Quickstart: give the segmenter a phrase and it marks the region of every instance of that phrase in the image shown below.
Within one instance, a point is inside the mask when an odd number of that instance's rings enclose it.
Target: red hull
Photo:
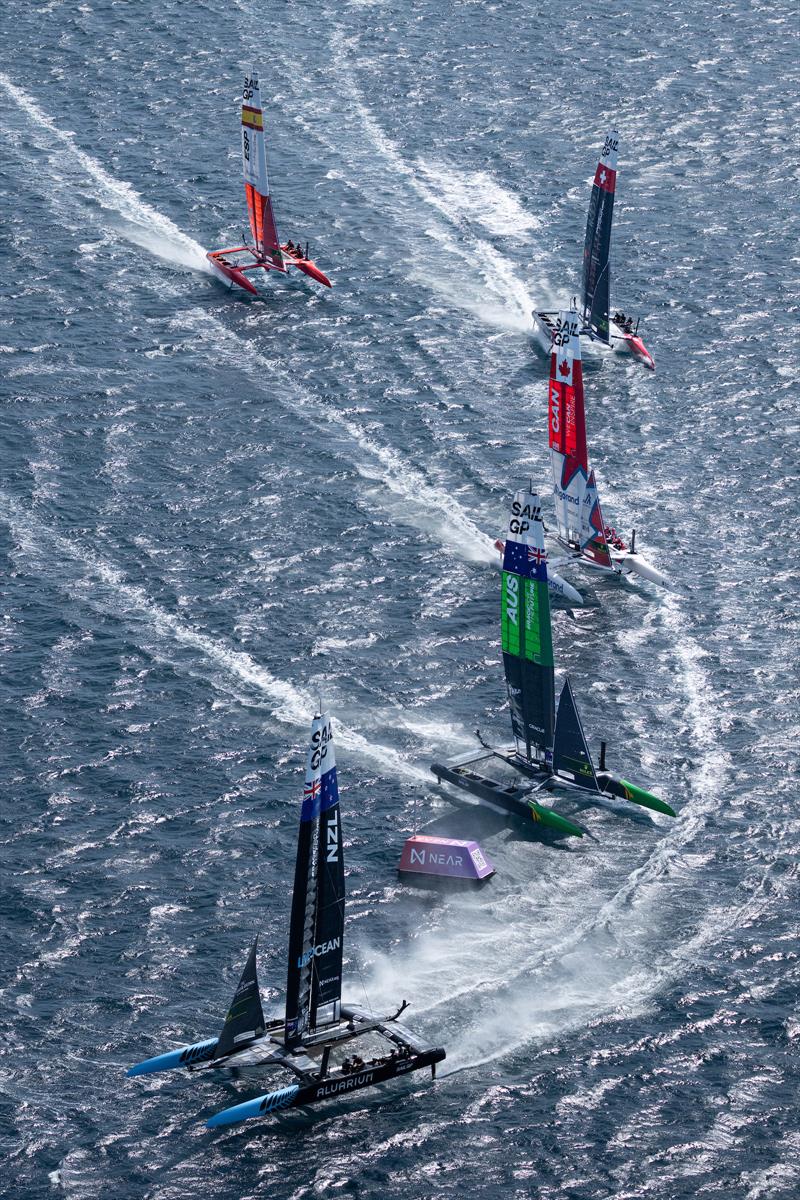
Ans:
[[[247,279],[242,270],[233,265],[219,259],[216,255],[222,252],[208,252],[207,257],[213,267],[232,283],[237,285],[252,294],[258,295],[257,290],[251,282]]]
[[[631,334],[626,334],[625,338],[628,348],[633,357],[649,369],[655,371],[655,364],[653,358],[647,350],[641,338]]]
[[[331,289],[332,284],[328,277],[320,270],[312,260],[298,257],[282,248],[284,259],[283,267],[259,257],[250,247],[242,246],[224,250],[207,252],[207,258],[215,269],[228,281],[242,288],[252,294],[258,295],[258,291],[244,273],[255,270],[276,271],[286,274],[289,267],[294,267],[317,282]],[[254,262],[243,264],[229,256],[247,254],[252,258]]]

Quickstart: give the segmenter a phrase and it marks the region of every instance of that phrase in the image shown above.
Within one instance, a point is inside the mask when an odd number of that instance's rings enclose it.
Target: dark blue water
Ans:
[[[792,1198],[800,1185],[797,728],[797,397],[791,340],[798,300],[791,132],[797,117],[797,16],[791,3],[640,3],[623,15],[590,5],[455,2],[30,4],[9,0],[0,56],[2,463],[0,526],[2,613],[2,1185],[8,1197],[519,1197]],[[596,585],[597,607],[554,619],[557,664],[571,673],[591,742],[609,738],[612,767],[670,799],[678,821],[586,813],[595,837],[559,850],[500,826],[480,830],[499,873],[480,897],[435,898],[398,887],[394,870],[406,834],[455,810],[430,784],[428,762],[507,734],[491,541],[503,527],[508,493],[529,479],[547,490],[544,371],[528,343],[529,309],[575,292],[590,176],[604,132],[615,122],[622,141],[614,247],[614,303],[643,316],[658,375],[612,360],[587,381],[589,435],[607,516],[686,586],[681,593]],[[407,996],[419,1030],[448,1047],[441,1077],[320,1111],[299,1124],[256,1123],[226,1136],[206,1133],[203,1118],[257,1088],[177,1077],[126,1082],[125,1066],[171,1045],[216,1033],[254,931],[260,931],[264,1002],[279,1010],[305,734],[318,693],[336,713],[348,867],[347,995],[381,1010]],[[237,111],[241,74],[260,63],[278,221],[284,236],[308,238],[335,291],[278,279],[256,304],[227,292],[205,272],[203,249],[231,243],[243,226]],[[453,829],[475,830],[470,813],[452,816]]]

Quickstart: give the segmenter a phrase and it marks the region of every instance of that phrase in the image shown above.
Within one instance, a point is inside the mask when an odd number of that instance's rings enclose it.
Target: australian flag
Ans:
[[[503,563],[503,569],[517,574],[524,577],[546,581],[547,577],[546,566],[546,552],[539,547],[513,541],[510,538],[506,540]]]

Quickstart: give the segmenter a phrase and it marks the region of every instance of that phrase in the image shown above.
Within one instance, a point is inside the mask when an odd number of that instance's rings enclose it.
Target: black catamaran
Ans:
[[[583,827],[535,799],[538,793],[560,790],[591,795],[602,804],[604,795],[618,797],[674,817],[673,808],[645,790],[611,775],[605,768],[605,743],[601,744],[599,771],[594,767],[568,677],[564,682],[556,716],[552,635],[543,526],[539,497],[532,492],[520,491],[514,496],[504,552],[502,578],[502,651],[515,745],[509,749],[489,749],[431,766],[436,778],[462,788],[497,810],[544,824],[563,835],[583,836]]]
[[[265,1022],[257,977],[254,942],[219,1037],[185,1046],[139,1063],[128,1071],[129,1076],[149,1074],[180,1067],[196,1070],[286,1068],[293,1074],[295,1082],[216,1113],[207,1123],[208,1127],[227,1125],[281,1110],[299,1107],[368,1087],[429,1066],[434,1078],[436,1064],[445,1058],[445,1050],[429,1045],[397,1021],[407,1006],[405,1000],[395,1014],[379,1018],[358,1006],[341,1004],[345,896],[343,848],[334,746],[328,712],[313,718],[300,823],[290,926],[285,1018]]]
[[[612,223],[616,184],[619,144],[619,134],[613,129],[605,139],[594,177],[588,214],[584,247],[580,306],[583,325],[581,332],[592,340],[613,348],[619,353],[629,353],[650,370],[655,370],[655,362],[638,334],[638,319],[635,324],[621,312],[610,312],[610,254]],[[557,328],[554,319],[558,314],[550,311],[533,311],[534,330],[537,341],[545,353],[549,353],[553,336]]]

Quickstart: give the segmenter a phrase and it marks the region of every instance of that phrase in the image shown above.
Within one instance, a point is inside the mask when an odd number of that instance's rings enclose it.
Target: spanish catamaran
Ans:
[[[221,1111],[206,1122],[210,1129],[347,1094],[429,1066],[434,1078],[436,1065],[445,1058],[445,1050],[426,1043],[397,1020],[407,1006],[405,1000],[395,1013],[381,1018],[356,1005],[341,1003],[345,895],[343,847],[334,746],[329,713],[316,714],[312,724],[301,813],[290,925],[285,1016],[265,1022],[256,971],[256,938],[219,1036],[184,1046],[139,1063],[128,1071],[129,1076],[145,1075],[185,1066],[191,1071],[207,1070],[285,1068],[295,1077],[293,1082]]]
[[[264,121],[258,76],[254,69],[244,82],[241,115],[244,182],[253,243],[207,253],[208,260],[219,276],[229,287],[235,284],[253,294],[258,294],[255,286],[247,277],[247,273],[257,271],[286,273],[292,267],[327,287],[332,287],[331,281],[308,256],[308,243],[304,250],[300,242],[280,244],[274,215],[267,168]]]
[[[610,315],[610,245],[618,160],[619,138],[617,131],[613,129],[605,139],[595,174],[588,214],[584,250],[580,309],[582,320],[581,333],[593,341],[611,348],[620,353],[629,353],[648,369],[655,370],[655,363],[639,334],[639,319],[635,322],[618,311]],[[533,311],[534,335],[544,353],[549,353],[555,325],[555,312]]]
[[[436,777],[466,791],[498,811],[542,823],[562,835],[583,836],[584,827],[539,801],[543,793],[563,791],[598,804],[613,796],[674,817],[674,809],[648,791],[610,774],[605,765],[605,742],[601,743],[599,769],[594,767],[569,679],[565,678],[556,715],[552,634],[543,525],[539,496],[529,491],[519,491],[514,496],[504,552],[502,578],[502,652],[515,746],[507,749],[486,749],[430,767]]]
[[[580,339],[580,321],[578,313],[564,311],[559,314],[553,331],[548,392],[549,445],[559,543],[571,558],[599,571],[612,575],[629,571],[664,587],[670,587],[668,578],[635,550],[635,529],[629,547],[615,530],[604,523],[594,470],[589,471]]]

